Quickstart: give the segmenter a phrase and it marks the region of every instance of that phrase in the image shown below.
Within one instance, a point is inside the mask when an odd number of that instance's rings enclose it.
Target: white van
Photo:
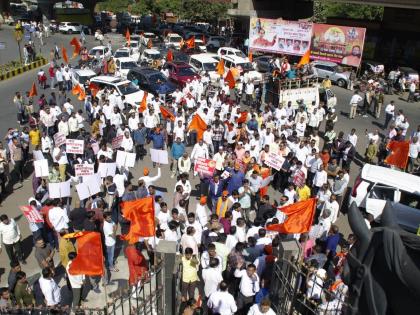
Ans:
[[[349,200],[349,205],[355,202],[358,207],[363,208],[369,213],[373,215],[375,219],[379,219],[387,200],[391,202],[397,218],[398,224],[405,230],[416,233],[420,225],[420,177],[410,174],[384,167],[369,164],[365,164],[361,171],[360,175],[356,178]]]
[[[218,73],[217,75],[216,67],[218,63],[218,60],[214,59],[213,54],[202,53],[204,54],[195,54],[190,56],[189,64],[193,67],[195,71],[201,75],[202,75],[206,72],[208,72],[210,79],[212,83],[216,82],[219,77]]]

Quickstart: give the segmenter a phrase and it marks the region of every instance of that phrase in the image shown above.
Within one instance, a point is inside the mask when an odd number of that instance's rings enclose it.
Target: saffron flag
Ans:
[[[91,95],[94,97],[96,97],[96,94],[99,92],[100,88],[97,84],[93,83],[89,83],[89,90],[91,91]]]
[[[409,148],[409,141],[394,141],[392,140],[388,143],[387,148],[390,152],[390,154],[386,157],[385,162],[386,163],[390,165],[393,165],[399,168],[404,170],[406,168],[408,160]]]
[[[175,115],[168,109],[164,106],[162,106],[161,104],[160,109],[162,115],[165,119],[168,118],[172,121],[175,121]]]
[[[168,62],[173,61],[173,53],[171,49],[169,49],[167,53],[166,59]]]
[[[29,97],[37,96],[37,94],[38,96],[37,91],[35,83],[33,83],[30,91],[29,92]]]
[[[231,89],[235,88],[235,79],[231,70],[229,70],[226,76],[225,80],[228,84],[229,88]]]
[[[63,59],[67,65],[69,63],[68,58],[67,51],[65,47],[63,45],[62,48],[62,53]]]
[[[146,92],[144,92],[143,97],[141,103],[139,107],[139,112],[141,113],[147,109],[147,99],[148,93]]]
[[[129,244],[137,243],[140,237],[149,237],[155,235],[155,228],[154,201],[153,197],[147,197],[130,201],[126,201],[121,203],[121,207],[124,218],[130,221],[130,227],[129,231],[126,235],[122,235],[123,239],[128,240]]]
[[[253,55],[251,51],[249,51],[248,56],[249,62],[253,63],[251,62],[253,62]]]
[[[85,99],[86,95],[84,88],[80,87],[80,84],[79,87],[80,93],[78,98],[81,102],[82,101]]]
[[[299,67],[307,64],[310,62],[310,50],[309,48],[301,58],[297,66]]]
[[[81,44],[76,37],[73,37],[71,41],[70,40],[70,45],[74,46],[73,55],[74,58],[76,56],[79,55],[81,48]]]
[[[131,41],[130,33],[128,28],[127,28],[125,36],[126,40],[128,44],[128,47],[130,47]]]
[[[72,93],[73,95],[77,95],[81,93],[81,89],[79,84],[75,85],[72,89]]]
[[[187,46],[187,48],[195,48],[195,36],[192,36],[191,38],[185,41],[185,42]]]
[[[224,64],[224,60],[222,59],[221,58],[216,67],[217,74],[219,75],[223,75],[225,71]]]
[[[309,231],[311,227],[316,207],[316,198],[312,198],[302,201],[283,207],[277,209],[280,210],[287,215],[286,220],[281,224],[275,224],[267,226],[267,230],[276,231],[285,234],[305,233]]]
[[[195,130],[197,133],[197,140],[201,140],[203,138],[203,134],[206,129],[207,129],[207,125],[203,119],[197,114],[195,114],[191,121],[190,125],[188,126],[188,130]]]
[[[69,273],[72,275],[79,275],[98,276],[104,274],[104,259],[102,246],[101,235],[99,232],[91,232],[83,231],[85,232],[80,232],[68,234],[63,237],[68,238],[77,238],[77,256],[72,262],[69,268]]]
[[[246,111],[242,112],[241,111],[240,117],[237,118],[236,121],[238,124],[243,123],[245,123],[247,119],[248,115],[248,112]]]

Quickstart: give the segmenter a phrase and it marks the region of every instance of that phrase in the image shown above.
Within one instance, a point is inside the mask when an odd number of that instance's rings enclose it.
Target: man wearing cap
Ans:
[[[221,197],[218,198],[217,203],[215,203],[215,209],[214,207],[215,213],[220,217],[218,218],[222,218],[224,217],[227,210],[231,207],[232,203],[228,198],[229,194],[230,193],[226,190],[222,192]]]
[[[191,155],[191,159],[195,164],[198,158],[208,159],[209,157],[208,147],[205,145],[202,139],[200,139],[199,142],[194,145]],[[194,176],[197,176],[197,172],[195,170],[194,172]]]
[[[158,173],[155,177],[149,176],[150,170],[146,167],[144,167],[143,171],[143,175],[145,176],[140,177],[139,180],[140,181],[142,180],[145,184],[145,185],[148,190],[148,187],[156,182],[161,176],[161,170],[159,166],[158,169]]]

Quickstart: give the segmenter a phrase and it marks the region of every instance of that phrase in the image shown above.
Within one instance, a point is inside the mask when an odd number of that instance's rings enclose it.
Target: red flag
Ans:
[[[170,110],[165,107],[161,105],[160,108],[161,113],[162,115],[165,119],[168,118],[172,121],[175,121],[175,116]]]
[[[80,94],[81,90],[80,92],[80,85],[78,84],[76,85],[72,88],[72,93],[73,95],[77,95]]]
[[[309,48],[301,58],[297,66],[299,67],[307,64],[310,62],[310,50]]]
[[[387,144],[387,149],[391,151],[389,155],[386,157],[385,162],[386,163],[390,165],[393,165],[401,169],[405,170],[408,160],[409,148],[410,144],[409,141],[396,141],[392,140]]]
[[[38,96],[37,91],[35,83],[33,83],[30,91],[29,92],[29,97],[37,96],[37,94]]]
[[[126,40],[128,44],[128,47],[130,47],[131,41],[130,33],[128,28],[127,28],[125,36]]]
[[[76,56],[79,55],[81,48],[81,44],[76,37],[73,37],[71,41],[70,40],[70,45],[74,46],[73,55],[74,58]]]
[[[185,41],[185,42],[187,46],[187,48],[195,48],[195,36],[192,36],[191,38]]]
[[[238,124],[241,123],[245,123],[247,119],[248,115],[248,112],[246,111],[242,112],[241,111],[240,117],[237,118],[236,121]]]
[[[292,204],[278,209],[288,216],[287,217],[283,224],[275,224],[267,226],[267,230],[276,231],[285,234],[304,233],[309,231],[312,224],[316,206],[316,198],[310,198],[310,199]]]
[[[224,64],[224,60],[222,59],[221,58],[216,67],[217,74],[222,75],[223,75],[225,71]]]
[[[173,54],[171,49],[169,49],[167,53],[166,59],[168,62],[173,61]]]
[[[139,107],[139,112],[141,113],[147,109],[147,98],[148,94],[149,93],[145,92],[144,93],[141,103]]]
[[[154,200],[152,196],[144,198],[123,202],[120,204],[121,206],[124,218],[130,221],[130,228],[128,234],[124,235],[123,238],[129,241],[129,244],[137,243],[140,237],[149,237],[155,235],[155,223],[154,204]]]
[[[197,114],[195,114],[191,121],[190,125],[188,126],[188,130],[196,130],[198,140],[201,140],[203,136],[204,131],[207,129],[207,125],[203,119]]]
[[[249,51],[248,56],[249,62],[253,62],[253,55],[251,51]]]
[[[101,234],[97,232],[91,232],[83,231],[85,232],[72,233],[64,236],[67,238],[77,238],[77,256],[72,262],[69,268],[69,273],[73,275],[81,275],[98,276],[104,274],[104,261],[101,237]]]
[[[229,70],[226,76],[225,80],[228,84],[230,89],[236,88],[235,87],[235,80],[233,74],[231,70]]]
[[[97,84],[91,82],[89,85],[89,90],[90,90],[93,97],[96,97],[96,94],[99,92],[100,88]]]
[[[65,47],[63,45],[62,48],[62,53],[63,59],[67,65],[69,63],[68,58],[67,52]]]

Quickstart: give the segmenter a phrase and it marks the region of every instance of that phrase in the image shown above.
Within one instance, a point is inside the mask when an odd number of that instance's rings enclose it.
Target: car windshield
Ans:
[[[122,62],[121,65],[121,69],[131,69],[136,67],[137,65],[134,61],[131,61],[127,62]]]
[[[138,87],[137,87],[131,82],[128,82],[120,84],[117,86],[119,90],[122,95],[126,95],[134,93],[139,91]]]
[[[115,51],[114,58],[126,57],[129,57],[129,52],[127,51],[117,51],[116,53]]]
[[[252,70],[252,64],[248,62],[247,63],[243,63],[237,64],[238,69],[239,67],[243,69],[244,70]]]
[[[192,76],[196,75],[196,74],[192,68],[186,67],[182,67],[184,68],[178,68],[178,75],[183,76]]]
[[[130,47],[134,48],[138,47],[138,43],[136,42],[131,42],[130,45]]]
[[[212,62],[208,63],[203,63],[203,67],[205,71],[215,71],[216,69],[217,63],[215,62]]]
[[[243,52],[239,51],[237,51],[236,50],[235,55],[243,58],[246,58],[246,56]]]
[[[146,57],[151,59],[154,60],[159,60],[161,56],[159,55],[161,54],[146,54]]]
[[[98,49],[94,49],[90,51],[90,55],[98,55],[96,54],[102,55],[103,53],[103,51]]]
[[[150,83],[153,84],[163,83],[167,82],[167,78],[161,73],[158,73],[151,75],[149,78]]]
[[[180,37],[170,37],[169,40],[169,42],[176,43],[177,43],[181,42],[182,38]]]
[[[87,76],[79,76],[78,80],[80,84],[83,84],[88,80],[95,76],[96,75],[91,75]]]

